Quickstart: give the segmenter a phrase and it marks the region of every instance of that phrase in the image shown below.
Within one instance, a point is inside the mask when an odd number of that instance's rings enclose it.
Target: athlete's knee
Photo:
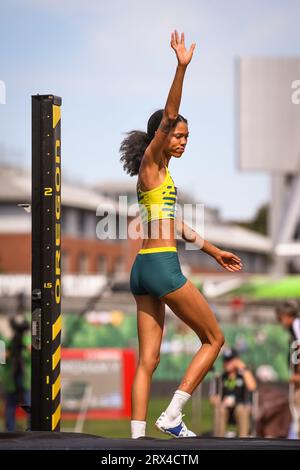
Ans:
[[[215,330],[206,335],[206,336],[202,342],[203,343],[207,343],[214,348],[219,352],[224,344],[225,340],[224,334],[222,332],[219,328]]]
[[[225,338],[223,332],[220,330],[216,333],[215,338],[216,344],[219,350],[221,349],[225,342]]]
[[[138,366],[141,367],[149,373],[153,373],[155,369],[156,369],[160,361],[160,356],[155,356],[153,357],[140,357],[138,361]]]

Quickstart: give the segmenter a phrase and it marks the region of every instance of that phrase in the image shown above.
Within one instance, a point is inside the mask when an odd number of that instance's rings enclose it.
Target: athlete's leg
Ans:
[[[135,299],[137,304],[137,323],[139,347],[139,358],[132,388],[132,420],[146,420],[150,391],[152,375],[159,362],[160,356],[160,350],[164,324],[165,312],[165,303],[159,299],[149,295],[135,295]]]
[[[200,339],[202,344],[199,350],[195,355],[190,363],[178,388],[178,389],[191,394],[201,381],[212,366],[224,342],[224,337],[213,313],[204,297],[194,285],[188,280],[183,286],[168,294],[162,297],[162,299],[180,319],[193,329]]]
[[[195,286],[188,279],[182,286],[171,292],[161,297],[161,298],[173,311],[176,315],[194,330],[200,339],[202,344],[200,350],[196,353],[188,367],[183,378],[170,403],[166,410],[160,415],[155,424],[158,429],[175,437],[193,437],[197,435],[194,432],[188,429],[182,419],[182,410],[194,390],[211,367],[215,360],[224,342],[224,337],[208,304]]]

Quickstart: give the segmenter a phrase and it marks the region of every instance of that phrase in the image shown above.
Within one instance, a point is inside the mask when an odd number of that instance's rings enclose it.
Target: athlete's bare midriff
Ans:
[[[177,243],[175,232],[175,227],[176,221],[173,219],[160,219],[158,220],[154,220],[148,223],[146,227],[148,231],[148,236],[144,236],[142,244],[142,248],[146,248],[169,247],[176,247]]]

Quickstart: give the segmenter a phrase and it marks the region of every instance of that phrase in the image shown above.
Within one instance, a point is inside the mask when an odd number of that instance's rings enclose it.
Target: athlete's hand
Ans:
[[[215,256],[216,261],[224,268],[227,270],[232,272],[239,271],[242,269],[242,264],[241,259],[237,256],[230,252],[220,250]]]
[[[184,33],[181,34],[181,38],[179,40],[179,35],[176,29],[173,33],[172,31],[171,40],[171,47],[175,50],[178,61],[178,64],[183,65],[188,65],[192,58],[193,54],[196,44],[193,42],[190,48],[188,52],[185,47],[184,38]]]

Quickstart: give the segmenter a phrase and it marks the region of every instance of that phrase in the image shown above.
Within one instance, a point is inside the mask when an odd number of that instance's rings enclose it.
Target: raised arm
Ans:
[[[166,140],[174,122],[178,116],[182,93],[183,82],[185,73],[187,66],[191,60],[195,47],[195,43],[193,43],[188,51],[186,50],[184,40],[184,33],[182,33],[180,40],[177,30],[171,34],[171,47],[175,50],[178,62],[174,79],[171,86],[165,106],[162,120],[158,129],[156,132],[154,137],[145,152],[144,158],[150,163],[155,163],[159,164],[161,160],[161,154]]]

